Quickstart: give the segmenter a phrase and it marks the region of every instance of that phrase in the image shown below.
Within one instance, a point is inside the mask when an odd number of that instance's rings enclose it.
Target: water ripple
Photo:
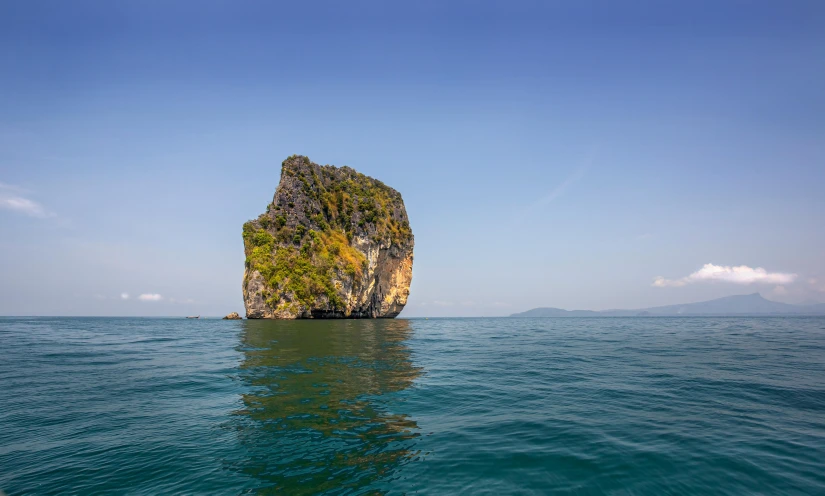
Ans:
[[[0,318],[0,488],[11,494],[181,494],[729,494],[824,494],[825,482],[825,318],[592,318],[570,319],[453,319],[329,322],[276,322],[151,319]]]

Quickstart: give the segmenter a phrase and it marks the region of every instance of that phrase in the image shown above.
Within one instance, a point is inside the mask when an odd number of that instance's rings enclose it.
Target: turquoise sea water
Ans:
[[[825,494],[825,318],[635,318],[475,319],[282,322],[115,318],[0,318],[0,488],[10,495],[23,494],[580,494]]]

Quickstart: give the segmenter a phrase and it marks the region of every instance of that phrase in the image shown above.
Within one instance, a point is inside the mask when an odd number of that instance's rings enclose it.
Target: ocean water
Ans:
[[[283,322],[119,318],[0,318],[0,488],[8,494],[624,494],[825,494],[825,318],[653,318],[459,319]]]

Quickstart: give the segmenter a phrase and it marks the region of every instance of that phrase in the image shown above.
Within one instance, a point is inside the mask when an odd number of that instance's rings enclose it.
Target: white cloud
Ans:
[[[120,298],[124,300],[128,300],[130,296],[128,295],[130,294],[123,292],[125,293],[121,293]]]
[[[788,291],[784,286],[780,285],[778,286],[777,286],[773,289],[773,293],[779,295],[783,295],[788,293]]]
[[[15,211],[32,217],[43,218],[53,217],[54,214],[46,210],[43,206],[36,202],[22,197],[0,194],[0,208]]]
[[[16,186],[0,183],[0,208],[1,208],[37,218],[44,218],[53,217],[56,215],[49,211],[42,205],[21,195],[28,191]]]
[[[654,280],[652,285],[656,287],[680,287],[684,286],[688,283],[685,278],[678,280],[672,280],[666,279],[662,276],[657,276]]]
[[[768,272],[762,267],[752,268],[744,265],[738,266],[720,266],[710,263],[704,265],[701,269],[685,277],[678,279],[667,279],[661,276],[656,277],[653,283],[654,287],[680,287],[697,282],[714,281],[719,281],[746,285],[754,283],[777,284],[777,285],[790,284],[797,278],[797,274],[776,272]]]
[[[163,297],[159,294],[142,294],[140,295],[139,295],[138,299],[142,301],[160,301]]]

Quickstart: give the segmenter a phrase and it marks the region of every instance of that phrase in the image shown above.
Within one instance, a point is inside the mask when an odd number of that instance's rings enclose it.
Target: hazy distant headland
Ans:
[[[803,305],[795,305],[777,302],[765,299],[758,293],[744,295],[737,295],[701,302],[663,306],[631,310],[614,309],[601,311],[581,310],[568,310],[545,307],[532,309],[524,312],[512,314],[511,317],[572,317],[605,316],[720,316],[771,315],[825,315],[825,304]]]

